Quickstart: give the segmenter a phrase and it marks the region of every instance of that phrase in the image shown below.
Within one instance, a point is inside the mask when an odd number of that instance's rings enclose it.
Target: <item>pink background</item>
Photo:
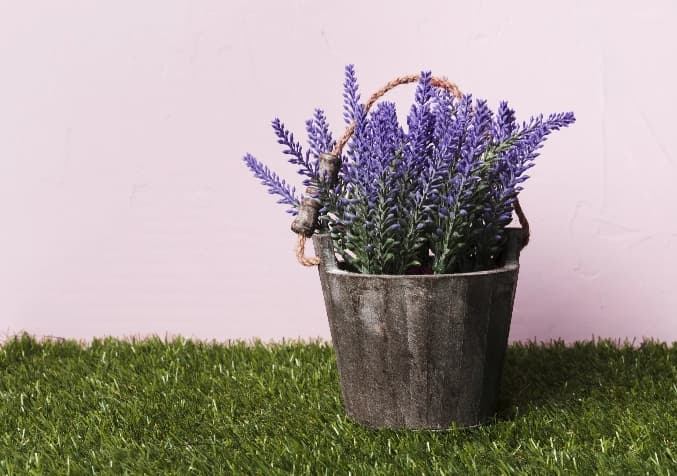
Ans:
[[[521,198],[533,228],[533,242],[524,252],[511,334],[512,340],[563,338],[569,341],[597,336],[676,340],[677,228],[675,112],[677,104],[676,32],[677,4],[670,0],[643,5],[636,2],[407,2],[87,1],[63,0],[56,2],[0,1],[0,334],[6,336],[25,330],[33,334],[75,337],[179,334],[202,339],[330,337],[316,269],[300,267],[293,258],[294,237],[289,230],[291,216],[255,181],[240,159],[248,151],[299,186],[299,177],[279,152],[268,122],[277,114],[300,136],[314,106],[324,106],[336,135],[341,134],[341,85],[344,64],[355,63],[365,96],[396,75],[431,69],[495,105],[508,98],[522,119],[532,114],[575,110],[579,122],[549,139]],[[404,112],[413,94],[412,86],[392,95]]]

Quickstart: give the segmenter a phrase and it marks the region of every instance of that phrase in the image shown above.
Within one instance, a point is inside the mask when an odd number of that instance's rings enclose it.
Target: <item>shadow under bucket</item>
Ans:
[[[498,268],[480,272],[438,275],[367,275],[348,272],[338,269],[331,238],[328,234],[313,234],[315,253],[320,258],[319,273],[338,367],[342,397],[348,417],[367,426],[377,428],[448,429],[454,422],[461,427],[480,424],[495,413],[515,294],[523,235],[521,229],[507,229],[508,241]]]

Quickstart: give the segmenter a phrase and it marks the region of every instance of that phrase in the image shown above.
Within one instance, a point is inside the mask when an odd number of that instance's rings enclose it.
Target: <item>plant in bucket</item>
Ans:
[[[278,118],[272,126],[285,155],[304,177],[306,196],[297,197],[295,188],[248,153],[243,160],[253,173],[295,216],[291,229],[298,235],[296,253],[300,264],[318,267],[338,368],[342,398],[347,415],[358,423],[377,428],[446,429],[452,425],[467,426],[483,423],[495,413],[516,288],[520,251],[529,241],[529,226],[517,197],[547,135],[576,121],[572,112],[535,117],[520,123],[506,102],[501,102],[495,114],[484,101],[462,93],[457,86],[428,72],[393,79],[362,104],[353,65],[345,70],[344,113],[347,131],[335,142],[323,111],[318,109],[306,123],[309,148],[305,151]],[[397,85],[417,82],[414,102],[408,115],[406,128],[399,124],[394,103],[376,101]],[[305,240],[312,236],[316,257],[305,257]],[[517,214],[521,227],[509,227],[513,211]]]

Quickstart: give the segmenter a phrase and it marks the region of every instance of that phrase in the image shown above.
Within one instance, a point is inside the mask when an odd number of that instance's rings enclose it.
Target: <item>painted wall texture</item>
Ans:
[[[511,335],[511,340],[603,337],[676,340],[677,265],[677,143],[674,139],[677,85],[677,3],[670,0],[647,2],[444,2],[202,1],[94,2],[63,0],[58,2],[0,1],[0,333],[4,336],[20,332],[88,339],[94,336],[175,335],[207,339],[330,337],[317,272],[298,265],[293,257],[294,237],[289,229],[291,219],[245,168],[240,158],[248,151],[299,186],[300,178],[281,155],[268,122],[277,115],[302,137],[305,120],[317,105],[325,108],[336,135],[342,133],[341,86],[344,65],[355,62],[364,97],[394,76],[430,69],[496,106],[507,98],[522,119],[539,112],[575,111],[578,123],[550,137],[521,197],[533,229],[533,240],[523,254]],[[391,95],[404,114],[415,89],[405,87]]]

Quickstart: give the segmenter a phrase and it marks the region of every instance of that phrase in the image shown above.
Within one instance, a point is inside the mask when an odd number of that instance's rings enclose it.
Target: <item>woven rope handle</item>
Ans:
[[[388,82],[381,88],[372,94],[365,106],[365,113],[369,111],[376,101],[386,94],[389,91],[400,85],[408,84],[420,81],[420,75],[416,75],[400,76]],[[319,264],[320,260],[316,257],[305,257],[305,248],[306,236],[302,233],[298,233],[296,252],[296,257],[298,262],[305,266],[315,266]],[[523,248],[528,244],[530,237],[530,230],[528,221],[517,198],[514,203],[515,212],[518,218],[523,231]],[[445,78],[431,77],[431,85],[446,90],[456,97],[461,100],[462,94],[459,87]],[[354,132],[355,125],[354,123],[349,126],[330,154],[340,158],[343,149]]]

